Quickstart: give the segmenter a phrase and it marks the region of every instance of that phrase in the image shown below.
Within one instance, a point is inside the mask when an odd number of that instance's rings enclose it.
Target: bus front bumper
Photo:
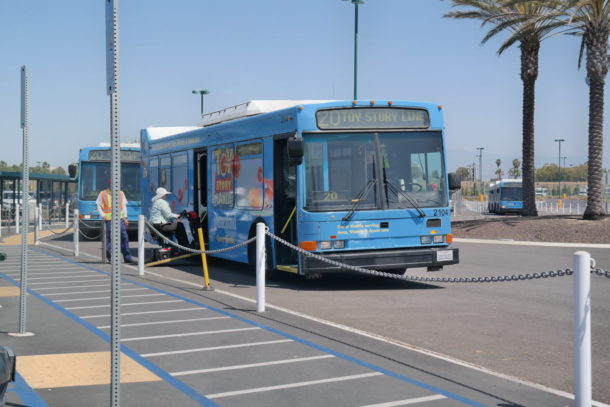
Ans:
[[[315,253],[330,260],[336,261],[351,266],[355,266],[363,268],[382,271],[387,270],[404,270],[408,268],[423,267],[427,267],[436,268],[459,263],[459,249],[448,247],[437,247],[433,248],[377,250],[373,251],[343,252],[335,252],[331,254]],[[322,273],[327,272],[350,271],[343,268],[329,264],[320,260],[301,254],[301,262],[305,273]]]

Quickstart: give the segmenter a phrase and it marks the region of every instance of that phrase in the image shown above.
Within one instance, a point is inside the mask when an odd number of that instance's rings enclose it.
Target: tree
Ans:
[[[579,66],[584,52],[586,53],[587,84],[589,85],[589,125],[588,144],[587,205],[583,217],[584,219],[595,220],[603,218],[606,214],[603,205],[603,123],[605,79],[608,71],[608,57],[607,53],[609,44],[608,38],[610,34],[610,0],[573,0],[574,6],[568,23],[575,25],[574,32],[582,35],[581,50]]]
[[[497,168],[495,172],[496,175],[498,180],[501,180],[502,178],[503,172],[501,168],[500,167],[501,163],[501,159],[496,159],[496,164]]]
[[[461,179],[465,181],[465,180],[469,180],[470,176],[470,172],[468,168],[464,167],[458,167],[456,171],[457,174],[460,175]]]
[[[519,178],[521,174],[519,167],[520,167],[520,162],[516,157],[512,162],[513,167],[509,169],[508,173],[511,178]]]
[[[551,19],[532,22],[533,18],[554,10],[558,10],[563,2],[559,0],[547,0],[543,2],[512,0],[451,0],[454,7],[470,7],[465,11],[455,11],[447,13],[445,17],[464,19],[475,19],[482,20],[482,25],[490,24],[494,27],[486,34],[481,42],[484,43],[501,32],[506,31],[510,32],[509,38],[501,45],[498,51],[499,55],[517,42],[521,51],[521,77],[523,84],[523,122],[522,126],[523,194],[524,203],[523,216],[537,216],[535,201],[534,133],[535,85],[538,74],[538,58],[541,41],[548,37],[556,27],[561,26],[561,22]]]

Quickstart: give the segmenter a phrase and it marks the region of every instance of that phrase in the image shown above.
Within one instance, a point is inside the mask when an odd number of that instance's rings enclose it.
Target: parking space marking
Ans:
[[[326,379],[299,382],[273,386],[261,387],[221,393],[210,394],[204,395],[210,399],[215,399],[233,396],[256,393],[277,390],[308,386],[320,384],[359,379],[384,375],[379,372],[367,373],[354,375],[337,377]]]
[[[290,339],[280,339],[282,340],[277,340],[256,342],[239,344],[219,346],[208,347],[182,350],[161,352],[154,353],[142,354],[143,357],[151,357],[171,355],[189,353],[228,349],[248,347],[259,346],[282,343],[295,342]]]
[[[334,358],[334,355],[325,354],[314,356],[279,360],[249,364],[227,366],[214,368],[201,369],[177,372],[169,372],[173,377],[181,376],[208,373],[251,368],[294,363],[304,362],[323,359]]]
[[[121,304],[121,307],[128,306],[141,305],[145,305],[165,303],[171,303],[184,302],[181,300],[167,300],[165,301],[142,302],[137,303],[133,303]],[[104,304],[104,305],[82,306],[76,307],[72,307],[64,308],[67,310],[90,309],[95,308],[106,308],[111,307],[111,304]]]
[[[207,308],[198,307],[196,308],[188,308],[168,310],[150,311],[137,312],[127,313],[121,313],[121,316],[137,315],[150,314],[164,313],[169,312],[192,311],[200,311],[207,310]],[[86,319],[94,318],[109,317],[112,315],[110,314],[100,314],[102,315],[79,316],[79,318]]]
[[[0,297],[9,297],[20,296],[20,287],[14,286],[6,286],[4,287],[0,287]]]
[[[121,339],[121,342],[127,342],[143,340],[147,340],[169,338],[204,335],[224,333],[239,332],[243,331],[258,330],[262,328],[256,327],[248,327],[246,328],[239,328],[219,330],[209,331],[205,331],[185,333],[164,335],[152,336],[143,337],[125,338]]]
[[[95,279],[87,280],[75,280],[71,281],[53,282],[38,282],[28,283],[29,286],[34,285],[47,285],[56,284],[77,283],[84,283],[95,282],[108,281],[108,278],[102,278],[104,279],[100,279],[96,280]],[[89,278],[100,278],[97,276],[92,276]]]
[[[72,299],[56,300],[52,300],[56,303],[74,302],[83,301],[95,300],[106,299],[111,299],[111,297],[107,296],[103,297],[94,297],[84,298]],[[165,295],[163,294],[139,294],[137,295],[131,295],[121,296],[121,298],[147,297]]]
[[[100,293],[106,293],[109,291],[107,290],[95,290],[91,291],[85,291],[71,292],[51,293],[47,293],[43,294],[46,296],[51,296],[72,295],[79,294]],[[125,289],[121,288],[121,291],[136,291],[149,290],[146,288],[129,288]]]
[[[20,373],[32,388],[54,388],[78,386],[103,385],[110,384],[110,352],[88,352],[86,353],[52,354],[44,355],[19,355],[18,360],[18,369]],[[162,380],[157,376],[126,355],[121,353],[120,364],[120,375],[122,383],[156,382]]]
[[[224,319],[231,319],[226,316],[221,316],[219,317],[215,317],[195,318],[191,319],[173,320],[160,321],[139,323],[123,324],[119,325],[122,327],[132,327],[137,326],[154,325],[174,323],[188,322],[201,321],[213,320]],[[102,329],[108,329],[112,326],[98,326],[95,328]]]
[[[361,407],[396,407],[416,404],[429,401],[433,401],[447,398],[446,396],[438,394],[439,395],[426,396],[397,401],[375,404],[371,404]]]
[[[74,278],[74,276],[63,276],[43,277],[32,277],[28,276],[28,282],[32,280],[46,280],[63,279],[67,279]],[[82,271],[80,272],[76,272],[80,274],[87,273],[92,273],[94,272]],[[100,277],[97,275],[94,275],[90,276],[82,276],[87,278],[92,277]],[[19,278],[15,278],[16,282],[21,280]]]

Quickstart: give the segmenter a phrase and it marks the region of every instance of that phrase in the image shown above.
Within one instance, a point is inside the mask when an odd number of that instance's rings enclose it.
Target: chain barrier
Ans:
[[[43,224],[47,230],[56,235],[62,235],[66,233],[71,229],[73,228],[74,224],[74,222],[71,223],[67,228],[60,232],[55,232],[55,231],[51,229],[51,224],[47,222],[43,222]]]
[[[292,244],[268,231],[267,228],[266,235],[284,245],[304,255],[315,259],[344,270],[380,277],[419,282],[452,283],[469,283],[492,282],[497,282],[520,281],[558,277],[569,276],[573,274],[573,270],[568,268],[537,273],[500,276],[466,277],[437,277],[415,276],[391,273],[354,266],[348,265],[305,250]],[[592,267],[590,272],[600,276],[604,276],[610,279],[610,271]]]
[[[163,239],[167,243],[172,246],[191,253],[200,254],[214,254],[226,252],[237,249],[241,247],[246,246],[256,240],[256,236],[230,247],[220,249],[212,250],[199,250],[183,246],[175,242],[168,238],[160,232],[147,220],[145,220],[146,225],[150,228],[152,232]]]
[[[79,235],[83,237],[87,240],[96,241],[100,239],[101,233],[100,231],[96,236],[90,236],[88,235],[80,229],[79,230]]]

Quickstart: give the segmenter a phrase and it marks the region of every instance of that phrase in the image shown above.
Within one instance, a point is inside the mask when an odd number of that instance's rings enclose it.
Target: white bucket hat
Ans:
[[[172,194],[164,188],[162,187],[158,187],[160,188],[157,188],[155,197],[151,198],[153,202],[159,199],[160,198],[162,198],[167,195]]]

